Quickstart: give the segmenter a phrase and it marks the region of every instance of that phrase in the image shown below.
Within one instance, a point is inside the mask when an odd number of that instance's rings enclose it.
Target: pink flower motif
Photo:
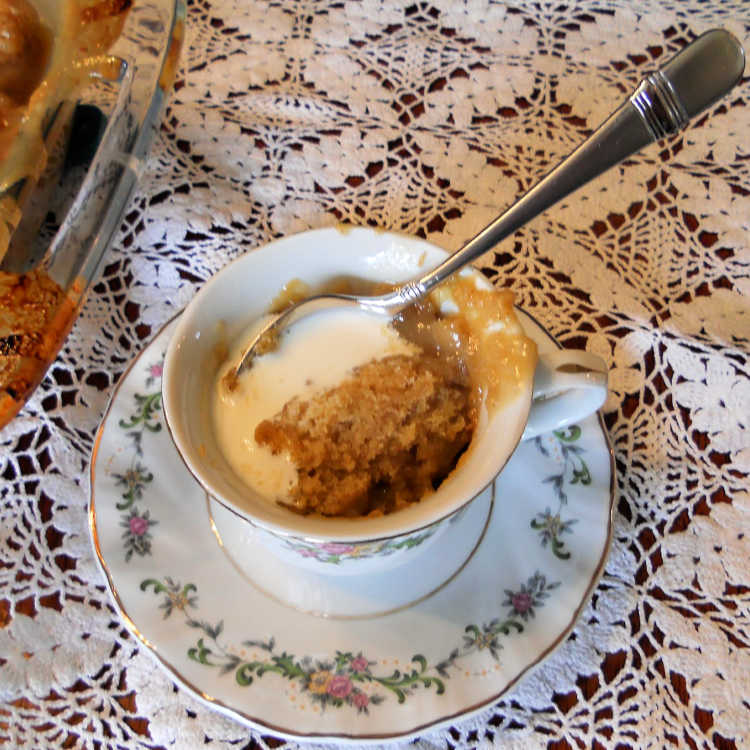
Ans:
[[[163,363],[159,363],[151,366],[149,370],[150,376],[156,378],[161,377],[163,373]]]
[[[359,656],[352,659],[351,663],[351,667],[354,672],[363,672],[367,670],[369,665],[368,661],[364,656]]]
[[[533,599],[530,593],[521,591],[513,595],[511,601],[514,610],[519,614],[524,614],[533,606]]]
[[[369,703],[369,697],[365,693],[361,692],[357,692],[352,696],[352,701],[355,707],[359,709],[363,709],[367,707]]]
[[[135,516],[129,519],[129,528],[131,533],[136,536],[142,536],[148,530],[149,524],[148,519],[139,516]]]
[[[334,675],[330,680],[328,687],[328,693],[337,698],[345,698],[352,692],[353,688],[351,681],[347,675]]]
[[[298,550],[299,554],[303,557],[315,557],[317,553],[314,549],[306,548],[299,548]]]
[[[321,549],[330,554],[337,555],[348,553],[354,550],[354,546],[340,543],[327,543],[322,545],[321,544]]]

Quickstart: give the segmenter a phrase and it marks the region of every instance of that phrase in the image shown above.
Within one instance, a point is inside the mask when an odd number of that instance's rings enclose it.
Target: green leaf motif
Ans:
[[[191,595],[198,590],[194,584],[189,583],[182,586],[170,577],[165,577],[163,581],[156,579],[146,579],[139,584],[142,591],[146,591],[152,586],[155,594],[165,594],[160,607],[165,610],[164,619],[168,618],[174,610],[185,612],[189,608],[197,607],[197,597]],[[193,627],[198,626],[205,630],[205,627],[188,617],[187,624]]]
[[[119,425],[122,429],[129,430],[139,426],[152,432],[159,432],[162,428],[161,422],[155,421],[157,412],[161,410],[161,390],[147,395],[135,394],[134,397],[137,405],[137,409],[136,413],[132,415],[129,421],[122,419],[119,421]]]
[[[586,452],[584,448],[576,443],[582,437],[582,429],[577,425],[572,425],[566,428],[554,431],[551,435],[557,442],[557,446],[562,462],[561,470],[544,478],[542,482],[550,485],[558,503],[557,511],[553,513],[550,508],[532,518],[529,527],[538,532],[541,546],[550,548],[554,556],[559,560],[566,561],[571,558],[571,552],[566,549],[562,535],[572,533],[572,528],[578,519],[563,519],[561,514],[568,501],[568,493],[567,488],[575,485],[582,486],[590,486],[593,480],[590,470],[584,458]],[[553,454],[544,442],[550,438],[537,437],[535,441],[536,448],[545,458]]]
[[[574,442],[578,440],[582,433],[580,426],[576,425],[572,425],[568,427],[560,430],[554,431],[554,435],[562,442]]]
[[[253,683],[253,664],[244,664],[236,670],[235,675],[236,682],[241,686],[246,687]]]
[[[212,653],[210,649],[206,647],[202,638],[199,638],[196,647],[190,648],[188,651],[188,657],[193,660],[205,665],[213,666],[212,662],[207,657]]]
[[[406,669],[397,668],[386,674],[378,674],[374,669],[377,663],[368,659],[363,652],[337,650],[332,658],[315,660],[308,656],[298,658],[286,651],[277,651],[275,639],[248,639],[241,642],[243,646],[257,650],[256,658],[245,659],[221,642],[225,631],[223,619],[214,624],[192,616],[187,611],[197,607],[197,588],[193,583],[182,584],[167,576],[162,579],[148,578],[141,581],[140,590],[162,597],[162,607],[166,609],[165,618],[175,611],[182,611],[187,626],[202,631],[194,645],[187,649],[187,658],[206,667],[218,669],[220,675],[232,673],[237,684],[246,688],[269,673],[296,682],[307,696],[322,707],[342,708],[347,706],[361,713],[369,713],[370,708],[381,705],[389,693],[400,704],[405,703],[415,690],[434,690],[436,695],[446,694],[446,683],[460,660],[486,650],[496,661],[502,645],[499,639],[523,632],[524,625],[512,617],[496,618],[481,626],[473,623],[464,626],[463,647],[453,647],[447,657],[432,664],[423,654],[415,653]],[[522,588],[522,592],[540,606],[550,590],[559,584],[549,584],[544,576],[536,574]],[[518,594],[506,591],[518,607]]]
[[[135,513],[134,503],[143,499],[149,486],[154,479],[154,475],[142,461],[144,454],[144,435],[148,433],[159,433],[163,427],[157,417],[162,407],[160,386],[153,392],[145,395],[134,393],[135,411],[128,419],[120,419],[117,425],[126,432],[125,437],[132,443],[132,452],[129,466],[123,471],[111,473],[116,486],[124,488],[121,501],[115,504],[116,509],[122,511],[121,524],[126,530],[122,537],[126,564],[135,555],[142,557],[152,554],[152,536],[149,529],[159,522],[150,517],[148,511]],[[161,361],[153,364],[149,367],[145,385],[149,387],[161,379],[163,368],[163,355]]]

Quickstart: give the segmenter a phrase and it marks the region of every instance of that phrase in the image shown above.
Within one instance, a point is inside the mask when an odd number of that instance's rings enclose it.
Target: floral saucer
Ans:
[[[212,706],[252,726],[284,736],[358,743],[411,736],[488,706],[565,639],[603,570],[611,533],[613,463],[607,438],[599,418],[521,444],[494,485],[494,499],[461,534],[477,534],[473,549],[444,574],[447,580],[408,604],[382,614],[363,614],[355,619],[307,614],[268,594],[224,550],[204,492],[186,470],[171,441],[161,413],[161,375],[164,352],[175,322],[166,326],[121,379],[98,434],[92,458],[89,518],[93,543],[115,603],[128,627],[178,683]],[[447,553],[443,539],[397,570],[391,584],[396,590],[435,567]],[[542,350],[554,348],[554,341],[530,317],[522,315],[523,324]],[[281,568],[276,579],[295,575],[294,568]]]

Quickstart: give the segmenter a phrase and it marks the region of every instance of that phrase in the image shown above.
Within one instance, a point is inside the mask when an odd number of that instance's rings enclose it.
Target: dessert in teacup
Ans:
[[[272,552],[283,553],[293,541],[301,547],[335,544],[355,551],[341,556],[336,572],[353,572],[382,563],[377,550],[387,550],[389,565],[399,556],[413,555],[446,531],[448,521],[487,487],[509,459],[522,437],[564,425],[594,412],[606,398],[606,378],[601,361],[582,352],[562,350],[557,362],[537,361],[536,349],[515,312],[511,292],[495,290],[477,270],[465,270],[390,324],[358,310],[324,312],[299,322],[233,383],[227,376],[246,342],[285,289],[318,290],[345,276],[373,285],[399,283],[440,262],[446,254],[425,241],[366,229],[325,229],[279,240],[238,258],[209,281],[183,312],[167,352],[163,383],[165,412],[173,440],[185,463],[210,496],[257,529]],[[298,558],[299,565],[322,566],[314,554]]]
[[[325,516],[372,517],[400,510],[415,502],[426,501],[459,463],[470,445],[482,408],[492,411],[517,396],[532,376],[536,363],[536,344],[525,335],[514,312],[512,292],[493,288],[478,274],[470,271],[455,278],[387,323],[363,311],[349,308],[322,312],[293,327],[276,347],[255,359],[252,366],[235,379],[232,372],[253,331],[239,337],[229,349],[215,380],[212,407],[215,436],[231,468],[258,493],[300,513],[317,513]],[[301,283],[295,279],[289,286],[300,290]]]

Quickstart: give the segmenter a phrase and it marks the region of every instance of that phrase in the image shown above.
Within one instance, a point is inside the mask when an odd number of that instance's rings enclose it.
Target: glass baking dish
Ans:
[[[7,197],[22,204],[23,212],[8,230],[11,238],[4,253],[0,252],[0,428],[13,418],[37,386],[62,345],[100,268],[101,261],[120,222],[160,124],[165,104],[172,87],[184,33],[186,0],[135,0],[126,15],[123,29],[107,54],[98,58],[85,87],[70,101],[55,102],[45,116],[44,133],[48,156],[43,174],[19,181],[0,193],[0,201]]]

